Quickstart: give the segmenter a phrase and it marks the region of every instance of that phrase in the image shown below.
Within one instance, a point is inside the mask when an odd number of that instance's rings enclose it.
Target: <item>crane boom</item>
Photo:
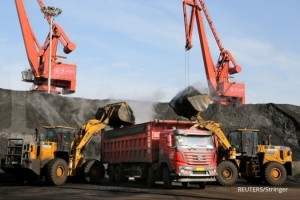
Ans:
[[[47,91],[48,89],[47,82],[50,74],[48,68],[49,64],[50,48],[50,41],[52,42],[51,67],[51,91],[66,94],[70,94],[75,92],[76,84],[76,65],[72,64],[68,64],[58,60],[58,58],[65,58],[56,54],[59,42],[63,45],[63,51],[67,54],[72,52],[77,47],[74,43],[70,41],[67,35],[59,25],[55,23],[51,26],[53,34],[51,39],[49,33],[42,47],[39,43],[31,27],[24,5],[23,0],[15,0],[16,7],[22,32],[26,52],[30,67],[30,70],[25,71],[22,73],[23,77],[23,81],[28,82],[32,82],[35,86],[32,90],[43,91]],[[38,3],[42,10],[46,8],[42,0],[37,0]],[[48,15],[44,15],[48,22],[50,25],[50,19]],[[61,91],[57,89],[61,87]]]
[[[205,15],[209,25],[211,29],[218,46],[220,51],[223,52],[224,48],[216,30],[210,16],[205,4],[203,0],[199,0],[200,3],[203,11]]]
[[[197,25],[200,42],[205,70],[207,79],[210,96],[213,101],[226,105],[239,103],[244,104],[245,102],[245,83],[238,83],[229,79],[232,77],[228,76],[234,74],[241,72],[241,68],[236,62],[229,50],[225,50],[223,46],[215,28],[208,12],[205,4],[203,0],[183,0],[183,8],[185,28],[186,38],[186,50],[190,50],[192,47],[192,43],[193,31],[195,20]],[[213,34],[220,51],[219,59],[216,65],[214,63],[210,51],[202,17],[201,11],[203,11]],[[192,8],[188,19],[188,7]]]

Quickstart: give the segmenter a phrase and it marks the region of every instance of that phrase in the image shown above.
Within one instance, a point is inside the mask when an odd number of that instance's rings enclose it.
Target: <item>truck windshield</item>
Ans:
[[[211,136],[207,136],[191,135],[178,135],[177,137],[176,135],[177,147],[186,148],[198,148],[213,149],[214,147],[213,142]]]

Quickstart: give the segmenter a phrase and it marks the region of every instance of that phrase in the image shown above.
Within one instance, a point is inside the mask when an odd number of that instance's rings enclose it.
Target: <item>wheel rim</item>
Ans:
[[[64,172],[64,168],[61,166],[59,166],[56,171],[56,176],[59,177],[63,176]]]
[[[98,177],[99,173],[100,173],[98,169],[99,168],[93,167],[92,167],[90,171],[91,178],[92,177]]]
[[[272,179],[277,180],[279,180],[281,177],[281,173],[280,169],[276,168],[274,168],[272,169],[270,174],[271,174]]]
[[[229,169],[224,169],[222,172],[223,177],[227,179],[230,179],[232,176],[232,171]]]

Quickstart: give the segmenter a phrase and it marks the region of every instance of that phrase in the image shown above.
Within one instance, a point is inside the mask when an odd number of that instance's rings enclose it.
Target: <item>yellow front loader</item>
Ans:
[[[230,132],[227,138],[221,128],[221,124],[211,121],[204,120],[200,115],[201,111],[205,110],[211,102],[210,101],[207,95],[203,95],[195,89],[190,87],[175,96],[170,103],[170,105],[177,114],[184,117],[189,118],[195,117],[197,121],[195,125],[196,128],[210,130],[217,136],[220,147],[218,151],[218,157],[217,178],[220,183],[227,186],[232,185],[236,182],[239,176],[244,178],[249,181],[254,182],[263,181],[268,184],[274,186],[279,186],[285,183],[287,175],[292,175],[292,153],[290,147],[271,145],[270,141],[266,144],[258,144],[258,135],[259,131],[255,129],[239,129]]]
[[[83,154],[84,149],[95,134],[100,133],[106,126],[117,127],[134,124],[134,118],[133,113],[128,104],[124,102],[118,102],[120,103],[109,104],[103,107],[99,108],[94,119],[92,119],[82,126],[78,132],[75,132],[75,129],[71,127],[59,126],[44,126],[45,131],[40,135],[36,132],[36,141],[25,141],[22,139],[9,139],[8,142],[6,156],[1,162],[1,166],[2,170],[13,175],[19,183],[32,182],[45,177],[48,183],[55,185],[63,185],[66,181],[68,176],[78,177],[87,182],[98,182],[104,177],[105,171],[103,164],[98,159],[86,159]]]

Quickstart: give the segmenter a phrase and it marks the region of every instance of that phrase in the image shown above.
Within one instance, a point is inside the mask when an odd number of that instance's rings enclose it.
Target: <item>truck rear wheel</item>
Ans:
[[[90,183],[98,183],[104,178],[105,174],[105,170],[104,166],[100,161],[96,160],[89,160],[82,166],[83,178],[85,182]]]
[[[163,179],[164,187],[168,189],[171,188],[171,179],[168,167],[164,167],[163,170]]]
[[[46,177],[48,182],[51,184],[58,186],[63,184],[65,183],[67,179],[68,167],[66,161],[62,159],[58,158],[51,160],[47,165],[47,173]]]
[[[119,183],[124,181],[124,178],[123,171],[120,165],[119,165],[115,167],[115,176],[114,174],[115,181]]]
[[[149,187],[151,187],[155,185],[155,179],[156,181],[154,171],[152,167],[151,166],[148,168],[148,172],[147,183]]]
[[[238,170],[236,166],[231,162],[226,160],[226,161],[221,162],[217,167],[217,175],[218,173],[217,179],[220,184],[224,186],[228,186],[232,185],[237,181],[238,175]]]
[[[277,162],[272,162],[268,163],[265,169],[265,182],[270,185],[273,186],[278,186],[282,185],[286,181],[287,175],[286,169],[285,169],[283,165]]]

